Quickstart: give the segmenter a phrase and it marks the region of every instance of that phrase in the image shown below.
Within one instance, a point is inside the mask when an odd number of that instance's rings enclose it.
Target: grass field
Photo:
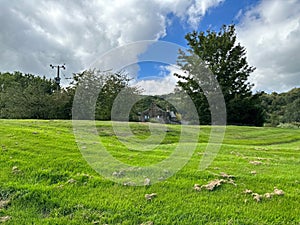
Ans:
[[[77,146],[72,127],[71,121],[2,120],[1,120],[0,121],[0,219],[5,224],[146,224],[287,224],[300,224],[300,130],[294,129],[245,127],[228,126],[222,147],[212,164],[204,171],[199,171],[198,167],[209,137],[210,126],[201,126],[199,142],[191,159],[178,173],[164,181],[147,186],[126,186],[106,179],[94,171],[85,160]],[[113,156],[128,164],[143,166],[158,162],[167,157],[172,153],[180,135],[180,125],[168,125],[169,131],[159,146],[153,151],[132,152],[124,147],[115,136],[110,122],[96,122],[97,128],[103,142]],[[132,132],[142,141],[150,135],[148,127],[144,124],[131,123]],[[206,190],[204,185],[218,179],[224,182],[212,191]],[[157,193],[155,198],[147,201],[145,194]],[[247,188],[258,195],[243,193]],[[200,191],[194,189],[195,183],[202,187]],[[285,193],[274,193],[275,187]],[[191,127],[191,132],[199,127]]]

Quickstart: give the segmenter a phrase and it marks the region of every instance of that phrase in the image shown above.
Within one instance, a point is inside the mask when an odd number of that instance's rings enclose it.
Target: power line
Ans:
[[[66,80],[71,79],[73,78],[71,77],[67,77],[67,76],[62,70],[61,72],[63,76]]]

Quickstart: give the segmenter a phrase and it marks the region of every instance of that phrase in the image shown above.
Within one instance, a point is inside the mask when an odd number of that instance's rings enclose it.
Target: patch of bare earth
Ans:
[[[211,191],[215,190],[218,187],[225,183],[227,183],[232,184],[236,186],[236,185],[233,179],[234,177],[233,175],[229,175],[223,172],[221,172],[220,176],[225,179],[216,179],[212,181],[205,185],[195,184],[194,186],[194,190],[198,191],[202,191],[200,190],[205,189]]]

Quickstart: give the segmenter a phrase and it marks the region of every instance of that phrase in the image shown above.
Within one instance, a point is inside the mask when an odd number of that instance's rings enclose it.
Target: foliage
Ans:
[[[260,107],[259,100],[256,96],[252,96],[251,88],[253,85],[248,82],[248,76],[256,69],[248,65],[246,58],[246,49],[236,42],[235,25],[226,26],[224,25],[218,33],[214,31],[200,32],[195,31],[188,33],[185,37],[188,42],[189,47],[188,54],[182,51],[179,52],[178,64],[188,75],[184,75],[174,74],[178,77],[184,79],[178,82],[178,85],[192,97],[199,112],[200,122],[206,124],[210,123],[210,112],[208,103],[206,99],[208,94],[205,90],[207,86],[212,85],[212,81],[211,77],[215,77],[221,88],[227,108],[228,124],[244,124],[263,125],[263,119],[262,110]],[[237,111],[239,107],[243,108],[243,112]],[[215,89],[211,88],[210,95]],[[249,114],[244,117],[244,113]],[[243,113],[243,116],[238,114]]]
[[[94,118],[98,120],[111,120],[111,113],[114,102],[117,97],[120,93],[127,93],[127,98],[130,94],[134,96],[137,95],[141,92],[138,87],[130,87],[129,84],[130,79],[128,74],[122,72],[102,71],[94,69],[85,71],[73,75],[74,79],[73,85],[77,93],[76,97],[82,105],[78,107],[81,112],[77,112],[76,115],[81,115],[79,119],[90,119]],[[94,115],[86,114],[87,113],[93,113],[94,111]]]
[[[76,98],[80,101],[81,105],[77,107],[79,118],[84,119],[90,119],[94,117],[91,113],[95,114],[95,119],[109,120],[111,116],[111,110],[114,100],[122,90],[126,89],[130,90],[133,94],[138,94],[141,92],[135,87],[129,87],[128,83],[130,80],[126,74],[122,73],[113,73],[109,71],[104,72],[94,70],[91,70],[80,73],[74,74],[71,85],[58,91],[56,83],[52,80],[29,74],[23,74],[19,72],[12,73],[0,73],[0,118],[6,118],[11,119],[15,118],[38,119],[70,119],[74,96],[77,90]],[[81,88],[77,92],[79,85]]]
[[[264,93],[261,96],[262,107],[265,109],[266,113],[266,121],[267,125],[276,126],[280,124],[281,123],[295,123],[300,122],[300,88],[295,88],[287,92],[278,94],[279,93],[274,92],[270,94]]]
[[[0,118],[23,118],[46,119],[64,119],[70,117],[70,104],[72,97],[68,94],[66,89],[61,89],[58,93],[56,90],[56,85],[54,81],[29,74],[23,74],[19,72],[12,73],[14,74],[6,73],[0,73]]]
[[[278,125],[276,126],[280,128],[285,128],[296,129],[300,128],[300,123],[298,122],[294,122],[292,123],[281,123]]]

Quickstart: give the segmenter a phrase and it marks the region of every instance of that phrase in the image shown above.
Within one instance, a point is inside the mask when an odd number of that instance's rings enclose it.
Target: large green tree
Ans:
[[[210,123],[210,114],[209,105],[207,99],[209,93],[205,93],[204,87],[212,82],[209,76],[214,76],[220,86],[225,100],[227,111],[227,120],[229,124],[245,124],[262,125],[264,120],[263,117],[263,111],[260,106],[258,96],[253,96],[251,90],[253,85],[248,81],[249,75],[256,69],[249,65],[246,59],[246,49],[239,42],[238,44],[234,25],[226,26],[224,25],[219,32],[212,31],[202,32],[193,31],[185,36],[189,47],[188,52],[179,51],[178,65],[186,72],[186,75],[174,74],[182,79],[177,84],[191,96],[198,110],[200,119],[200,123]],[[209,73],[204,70],[209,70]]]
[[[114,102],[116,98],[123,89],[127,91],[126,97],[139,94],[140,90],[136,87],[131,87],[129,84],[130,79],[128,74],[124,72],[101,71],[94,69],[92,70],[87,70],[81,73],[74,74],[74,91],[76,91],[75,102],[80,103],[75,108],[76,111],[74,115],[75,115],[80,119],[90,119],[94,118],[98,120],[111,120],[111,113]]]
[[[31,74],[23,74],[19,71],[14,73],[0,73],[0,118],[21,118],[44,119],[65,119],[70,118],[70,114],[71,110],[69,106],[72,98],[64,87],[58,93],[56,90],[56,85],[54,81],[43,77],[35,76]]]

